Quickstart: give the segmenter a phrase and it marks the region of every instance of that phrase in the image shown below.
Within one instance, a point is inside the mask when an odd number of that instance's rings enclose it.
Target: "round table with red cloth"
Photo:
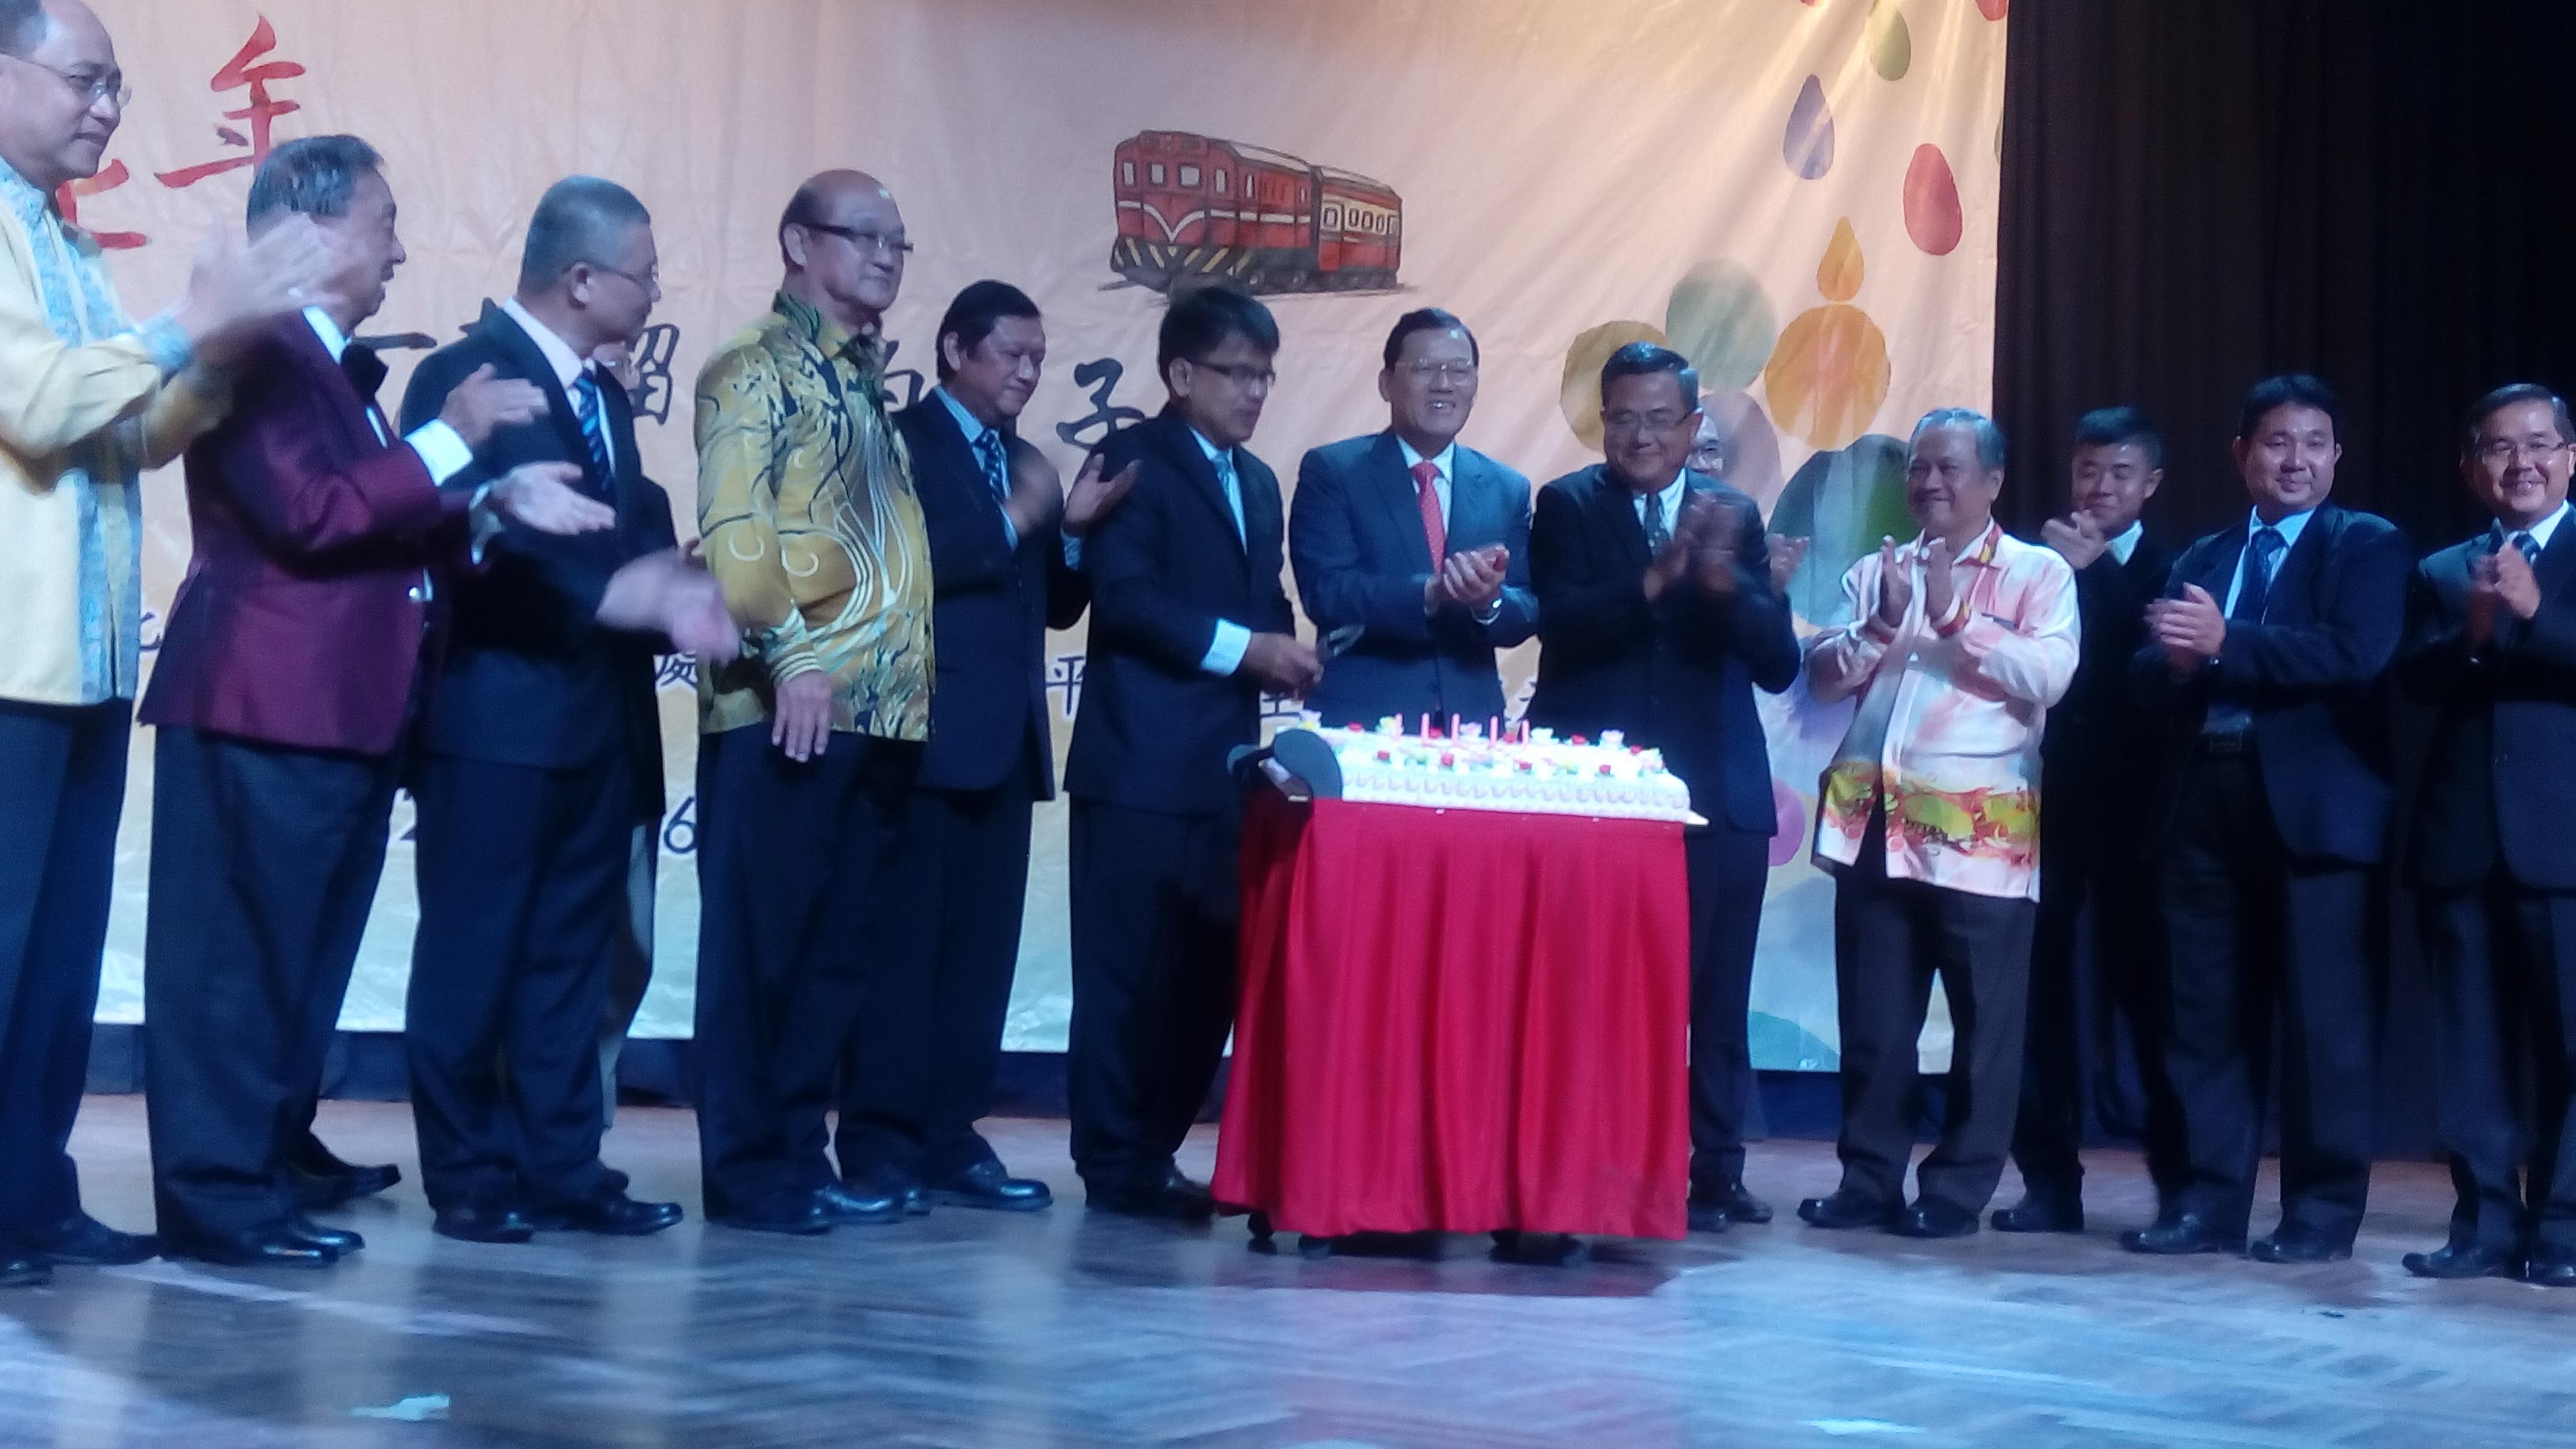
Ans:
[[[1222,1204],[1266,1213],[1276,1228],[1308,1234],[1497,1230],[1679,1239],[1686,1232],[1688,917],[1682,826],[1672,823],[1365,804],[1329,799],[1297,804],[1258,790],[1245,817],[1239,1006],[1213,1192]]]

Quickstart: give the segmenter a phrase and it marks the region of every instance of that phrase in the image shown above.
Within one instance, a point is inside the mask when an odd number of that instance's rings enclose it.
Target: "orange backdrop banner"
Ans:
[[[410,259],[366,334],[388,347],[394,397],[421,349],[450,340],[514,279],[526,216],[551,180],[581,171],[626,183],[654,210],[666,297],[646,345],[639,445],[693,531],[689,387],[707,348],[763,309],[779,275],[774,223],[794,185],[819,168],[858,165],[890,184],[918,248],[890,324],[898,400],[927,387],[932,326],[957,288],[986,276],[1022,285],[1046,310],[1050,365],[1021,428],[1070,473],[1109,429],[1161,406],[1151,361],[1166,288],[1195,273],[1229,276],[1265,294],[1283,326],[1278,382],[1254,448],[1289,478],[1304,448],[1382,426],[1377,349],[1402,311],[1438,304],[1473,324],[1486,362],[1467,441],[1542,480],[1590,461],[1599,438],[1591,375],[1619,342],[1661,338],[1692,357],[1732,438],[1729,477],[1815,546],[1792,590],[1811,626],[1833,622],[1840,569],[1902,520],[1900,439],[1919,413],[1989,399],[2005,0],[1302,0],[736,0],[441,0],[99,0],[137,94],[100,175],[67,200],[107,246],[129,309],[143,316],[173,299],[209,222],[239,217],[255,159],[292,136],[354,131],[385,153]],[[1768,703],[1782,822],[1755,991],[1757,1060],[1766,1068],[1834,1066],[1828,883],[1804,862],[1806,819],[1840,718],[1793,693]],[[686,660],[670,661],[663,696],[672,810],[664,823],[657,973],[638,1034],[688,1035],[695,963],[694,690]],[[1009,1046],[1060,1049],[1069,1005],[1061,806],[1043,808]],[[404,811],[342,1025],[398,1030],[416,906]],[[137,741],[100,1019],[138,1021],[151,752]],[[174,472],[147,482],[147,649],[188,555],[184,501]],[[1061,747],[1079,694],[1083,637],[1058,636],[1049,668]],[[1524,698],[1535,646],[1507,658],[1507,693]]]

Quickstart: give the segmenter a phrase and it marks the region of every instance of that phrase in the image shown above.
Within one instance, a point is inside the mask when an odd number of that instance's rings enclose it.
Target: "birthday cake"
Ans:
[[[1498,739],[1476,724],[1459,725],[1446,735],[1427,725],[1420,733],[1406,734],[1400,720],[1388,718],[1374,731],[1320,732],[1332,748],[1341,778],[1341,798],[1349,801],[1438,808],[1704,823],[1691,812],[1688,786],[1666,768],[1659,751],[1628,746],[1618,731],[1605,731],[1597,743],[1578,737],[1559,741],[1550,730],[1523,728]]]

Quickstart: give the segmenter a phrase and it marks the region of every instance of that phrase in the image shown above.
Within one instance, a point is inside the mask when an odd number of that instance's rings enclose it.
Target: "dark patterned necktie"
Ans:
[[[1646,546],[1650,556],[1657,554],[1669,542],[1670,532],[1665,519],[1660,494],[1647,494],[1641,499]]]
[[[604,410],[594,374],[585,369],[575,381],[573,400],[594,476],[603,490],[612,484],[613,476]]]
[[[2278,562],[2286,548],[2286,542],[2278,530],[2268,525],[2256,530],[2249,541],[2245,559],[2244,574],[2234,606],[2227,615],[2232,622],[2261,622]]]
[[[1005,446],[997,429],[987,428],[976,440],[974,448],[986,480],[999,500],[1007,502],[1010,494],[1010,484]]]

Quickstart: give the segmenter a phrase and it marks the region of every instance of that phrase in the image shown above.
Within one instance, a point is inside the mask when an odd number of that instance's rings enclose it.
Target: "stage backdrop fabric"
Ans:
[[[1197,272],[1233,276],[1265,292],[1286,338],[1256,449],[1290,479],[1305,448],[1383,426],[1378,352],[1391,321],[1415,306],[1447,306],[1475,326],[1485,364],[1468,442],[1543,481],[1597,457],[1593,372],[1619,342],[1662,338],[1693,358],[1732,437],[1729,478],[1815,546],[1793,588],[1804,629],[1838,620],[1840,571],[1903,521],[1900,438],[1929,407],[1989,402],[2007,0],[1085,0],[618,0],[99,0],[136,93],[102,175],[72,198],[138,316],[169,303],[209,222],[239,217],[254,158],[292,136],[354,131],[384,151],[410,259],[365,335],[389,340],[393,399],[424,346],[449,341],[514,280],[526,216],[547,183],[576,171],[623,181],[654,210],[665,297],[647,341],[640,447],[692,532],[691,382],[709,347],[764,309],[780,274],[774,223],[794,185],[823,167],[865,167],[895,192],[918,248],[890,324],[898,402],[927,387],[935,321],[955,290],[982,276],[1017,282],[1046,310],[1049,366],[1021,428],[1070,474],[1109,427],[1160,407],[1152,360],[1167,288]],[[1798,692],[1769,701],[1780,822],[1754,997],[1756,1059],[1767,1069],[1835,1066],[1829,882],[1805,858],[1815,782],[1843,722]],[[695,695],[687,660],[668,661],[662,694],[672,808],[664,824],[656,979],[637,1033],[689,1035],[697,924],[693,862]],[[1060,1050],[1069,1008],[1062,805],[1041,809],[1010,1047]],[[416,907],[405,809],[341,1025],[399,1030]],[[99,1019],[139,1022],[152,750],[138,732]],[[147,650],[188,559],[186,508],[175,468],[147,479]],[[1080,628],[1052,642],[1057,745],[1069,736],[1084,647]],[[1535,646],[1507,658],[1508,695],[1525,699]]]

